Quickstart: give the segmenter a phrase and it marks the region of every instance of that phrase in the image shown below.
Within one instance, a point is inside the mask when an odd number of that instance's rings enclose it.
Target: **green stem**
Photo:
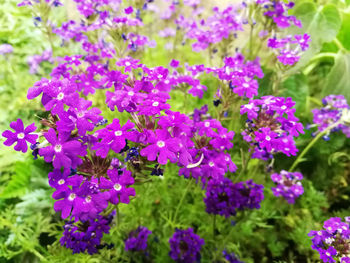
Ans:
[[[328,58],[335,58],[337,55],[337,53],[329,52],[322,52],[324,53],[320,53],[314,56],[310,61],[321,60],[319,59]]]
[[[293,172],[296,167],[301,161],[301,160],[305,155],[313,146],[319,139],[330,131],[334,128],[339,125],[339,122],[336,122],[323,131],[317,134],[318,135],[314,137],[302,152],[297,158],[292,165],[289,170],[291,172]]]
[[[213,227],[212,225],[213,230],[212,228],[213,234],[212,232],[213,236],[213,240],[215,244],[216,242],[216,216],[214,213],[213,218]]]
[[[340,49],[338,50],[345,50],[345,49],[341,42],[340,42],[336,37],[333,41],[335,45]]]
[[[188,184],[184,192],[176,209],[175,212],[173,219],[173,222],[176,222],[176,218],[180,208],[181,207],[184,200],[186,196],[186,195],[190,188],[192,184],[193,179],[191,178],[187,179],[189,180]]]

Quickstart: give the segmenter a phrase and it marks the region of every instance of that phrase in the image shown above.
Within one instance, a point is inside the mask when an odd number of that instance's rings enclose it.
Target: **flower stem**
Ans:
[[[323,131],[317,134],[310,142],[297,158],[292,165],[289,170],[291,172],[293,172],[296,167],[301,161],[302,159],[305,155],[314,145],[320,138],[329,132],[340,124],[341,123],[337,122],[332,125],[331,125]]]
[[[184,200],[186,196],[186,195],[190,188],[192,184],[192,178],[187,179],[189,180],[189,181],[185,190],[183,194],[175,211],[174,217],[173,218],[173,222],[176,222],[176,218],[180,208],[181,207]]]

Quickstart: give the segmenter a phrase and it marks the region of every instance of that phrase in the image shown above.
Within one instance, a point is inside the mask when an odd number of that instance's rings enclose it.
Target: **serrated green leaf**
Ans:
[[[0,198],[6,198],[4,199],[18,197],[22,195],[26,192],[28,184],[30,179],[31,173],[31,162],[18,162],[15,164],[14,171],[14,175],[12,176],[10,181],[0,194]]]

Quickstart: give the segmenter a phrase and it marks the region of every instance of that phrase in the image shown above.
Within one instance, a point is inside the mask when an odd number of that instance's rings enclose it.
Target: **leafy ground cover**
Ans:
[[[155,0],[112,1],[108,0],[88,1],[29,0],[21,2],[0,0],[0,123],[2,138],[0,153],[0,262],[350,262],[349,202],[350,72],[350,24],[349,1],[252,1],[220,3],[219,7],[202,0],[165,1]]]

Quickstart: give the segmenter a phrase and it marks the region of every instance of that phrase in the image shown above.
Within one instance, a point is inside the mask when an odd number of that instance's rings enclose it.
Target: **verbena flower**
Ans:
[[[21,151],[24,153],[26,152],[28,148],[27,143],[28,142],[32,144],[35,144],[38,137],[38,135],[33,133],[37,128],[34,123],[31,124],[25,128],[22,120],[21,119],[17,119],[17,121],[12,122],[11,121],[10,126],[14,131],[6,130],[1,135],[7,139],[4,141],[4,145],[9,146],[13,145],[15,143],[14,149],[17,151]]]
[[[332,217],[324,222],[323,226],[324,230],[315,231],[313,230],[309,232],[308,236],[312,237],[312,249],[316,250],[320,255],[320,259],[324,262],[348,262],[350,259],[349,255],[350,251],[349,243],[350,239],[349,221],[343,222],[341,218],[337,217]]]
[[[241,106],[240,114],[244,114],[247,113],[248,119],[246,123],[246,128],[242,133],[243,139],[249,143],[253,152],[252,157],[266,160],[272,158],[275,153],[281,152],[288,156],[292,155],[296,155],[297,150],[293,137],[299,136],[300,133],[303,133],[303,126],[295,116],[294,114],[295,110],[293,107],[295,104],[291,98],[287,98],[270,96],[265,96],[260,99],[254,100],[250,100],[248,104]]]
[[[271,175],[271,180],[277,184],[277,186],[271,188],[274,195],[278,197],[280,196],[284,197],[287,201],[288,203],[293,204],[295,203],[295,199],[302,195],[304,191],[303,187],[300,181],[304,178],[303,177],[301,173],[297,172],[290,172],[283,170],[279,173],[275,173]]]
[[[317,127],[317,131],[312,134],[315,135],[326,130],[330,127],[333,127],[324,135],[324,139],[328,140],[331,132],[339,131],[339,130],[343,132],[347,137],[350,137],[350,107],[347,102],[343,95],[329,95],[322,100],[324,107],[320,109],[313,109],[312,112],[314,116],[313,119],[313,124],[308,126],[310,128]]]
[[[228,253],[227,250],[223,250],[223,255],[226,261],[227,259],[227,262],[232,263],[242,263],[244,262],[240,261],[238,257],[233,253]]]
[[[73,222],[67,222],[64,226],[64,230],[63,235],[60,240],[60,244],[65,247],[70,249],[75,253],[83,253],[87,251],[90,255],[94,254],[98,252],[98,248],[101,243],[101,240],[104,233],[109,233],[110,225],[112,221],[114,215],[112,212],[108,217],[104,217],[99,215],[96,219],[90,220],[76,224],[73,224]]]
[[[170,246],[170,250],[169,254],[171,258],[177,262],[181,262],[188,263],[196,262],[200,260],[200,252],[201,248],[204,244],[204,240],[200,238],[201,237],[194,233],[192,228],[188,228],[187,230],[176,229],[174,234],[169,240]]]
[[[226,177],[221,179],[213,179],[208,181],[206,188],[206,195],[204,199],[206,206],[206,212],[212,214],[216,214],[221,215],[227,217],[236,215],[237,210],[242,210],[247,208],[251,209],[256,208],[260,208],[260,202],[264,199],[263,190],[263,186],[255,184],[252,180],[245,182],[234,183]]]
[[[100,183],[99,187],[102,189],[107,189],[110,197],[110,202],[113,204],[118,204],[119,202],[128,204],[130,202],[129,197],[131,196],[135,196],[135,189],[130,187],[130,186],[134,184],[134,179],[131,175],[131,172],[124,169],[116,168],[107,171],[107,173],[109,180],[104,177],[100,178]]]
[[[281,28],[286,28],[290,26],[293,24],[296,26],[300,27],[302,26],[300,21],[295,18],[297,17],[288,15],[288,10],[292,8],[294,6],[294,2],[285,1],[285,2],[278,1],[262,0],[256,0],[256,3],[261,5],[263,7],[264,13],[265,16],[271,18],[276,25]]]
[[[83,162],[78,156],[86,156],[86,147],[83,146],[81,142],[75,139],[70,139],[69,134],[65,133],[60,133],[57,135],[55,129],[51,128],[43,135],[47,141],[50,145],[39,149],[39,155],[44,157],[45,162],[53,162],[53,166],[56,168],[62,168],[60,167],[68,168],[72,167],[75,168]]]
[[[298,62],[302,53],[306,51],[309,47],[309,43],[311,40],[309,34],[289,36],[281,39],[271,38],[268,41],[268,47],[269,47],[277,51],[277,58],[282,64],[287,65],[293,65]]]
[[[125,241],[125,250],[128,251],[144,251],[148,248],[147,247],[148,236],[153,233],[145,227],[143,226],[139,226],[137,229],[130,232],[127,239]]]

